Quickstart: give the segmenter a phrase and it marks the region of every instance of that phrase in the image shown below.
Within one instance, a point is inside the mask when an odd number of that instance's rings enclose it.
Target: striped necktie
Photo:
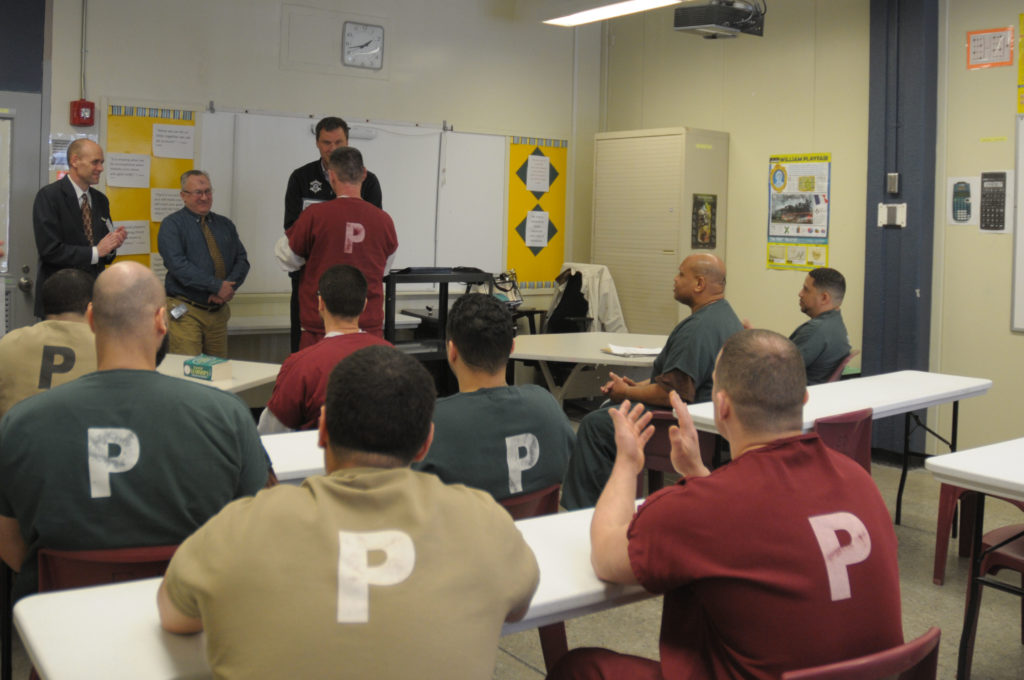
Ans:
[[[201,216],[201,226],[214,266],[214,274],[217,279],[224,280],[226,276],[226,272],[223,257],[212,233],[207,221],[207,215]]]
[[[91,246],[93,244],[92,216],[87,194],[83,194],[81,198],[81,207],[84,232]]]

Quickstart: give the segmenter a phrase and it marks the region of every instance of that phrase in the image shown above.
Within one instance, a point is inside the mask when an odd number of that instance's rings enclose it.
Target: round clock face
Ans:
[[[383,62],[383,51],[384,27],[376,25],[347,21],[344,22],[342,47],[343,55],[343,63],[347,66],[372,69],[381,69]]]

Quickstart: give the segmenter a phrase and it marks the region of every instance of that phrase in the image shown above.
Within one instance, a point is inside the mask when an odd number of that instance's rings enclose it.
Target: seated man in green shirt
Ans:
[[[37,591],[37,549],[91,550],[178,544],[232,500],[257,492],[270,481],[269,461],[248,408],[237,396],[186,379],[159,374],[155,369],[166,350],[169,325],[164,287],[149,269],[133,261],[112,264],[96,280],[86,317],[94,333],[98,370],[15,404],[0,422],[0,557],[18,573],[14,588],[15,598]]]
[[[535,385],[507,386],[506,367],[514,342],[514,322],[507,306],[490,295],[468,294],[457,299],[449,313],[447,323],[447,344],[448,362],[459,383],[459,393],[437,400],[434,413],[435,436],[427,457],[413,465],[414,469],[432,472],[448,483],[461,483],[487,491],[497,499],[538,490],[561,482],[575,441],[571,425],[558,403],[547,390]]]
[[[669,409],[669,393],[675,390],[686,403],[710,400],[715,359],[724,342],[732,335],[742,329],[741,323],[725,298],[725,264],[710,252],[689,255],[682,263],[674,280],[674,298],[691,309],[691,315],[675,326],[654,363],[650,379],[639,383],[611,374],[608,382],[602,389],[612,402],[631,401]],[[611,473],[615,457],[614,428],[606,407],[589,413],[581,422],[577,435],[577,444],[570,462],[563,489],[562,505],[571,510],[594,506]]]
[[[807,376],[807,385],[825,383],[851,350],[847,330],[843,321],[840,309],[846,289],[845,279],[841,273],[832,268],[817,268],[809,272],[799,293],[800,310],[811,318],[799,327],[788,337],[798,348],[804,360]]]

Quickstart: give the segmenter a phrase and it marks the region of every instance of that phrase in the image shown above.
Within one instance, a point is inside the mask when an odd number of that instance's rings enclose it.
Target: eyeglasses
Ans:
[[[208,189],[189,191],[182,190],[182,193],[187,194],[193,195],[199,197],[207,195],[212,196],[213,194],[213,188]]]

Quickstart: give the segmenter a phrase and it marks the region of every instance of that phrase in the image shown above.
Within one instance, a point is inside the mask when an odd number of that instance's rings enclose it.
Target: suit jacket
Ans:
[[[40,189],[36,196],[33,208],[33,223],[35,240],[39,257],[35,303],[35,316],[43,317],[41,288],[46,279],[58,270],[70,267],[81,269],[96,276],[116,257],[114,252],[100,258],[97,264],[92,264],[92,247],[110,232],[110,219],[109,202],[104,194],[90,187],[89,192],[92,212],[93,244],[89,243],[85,234],[80,205],[70,179],[65,177]]]

